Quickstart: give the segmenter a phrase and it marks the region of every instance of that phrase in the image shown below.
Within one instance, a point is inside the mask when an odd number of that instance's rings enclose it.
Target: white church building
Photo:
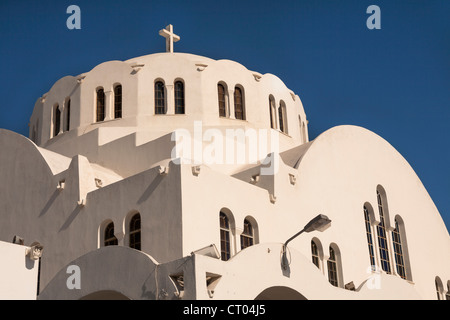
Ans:
[[[380,136],[362,127],[346,125],[331,128],[310,142],[308,135],[308,120],[300,98],[275,75],[255,72],[234,61],[213,59],[192,54],[174,52],[173,44],[180,39],[170,25],[159,33],[166,38],[166,52],[151,54],[124,61],[107,61],[85,73],[60,79],[36,101],[30,120],[30,138],[0,128],[0,252],[12,258],[1,260],[0,284],[9,280],[9,286],[0,286],[0,299],[28,298],[44,300],[53,299],[249,300],[262,299],[450,299],[450,236],[439,212],[416,173],[399,152]]]

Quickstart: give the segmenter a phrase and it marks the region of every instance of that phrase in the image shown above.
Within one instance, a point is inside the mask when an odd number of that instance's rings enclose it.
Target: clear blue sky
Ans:
[[[301,97],[308,117],[311,138],[336,125],[351,124],[368,128],[389,141],[411,164],[428,191],[450,230],[450,129],[450,0],[428,0],[392,1],[372,0],[246,1],[135,1],[131,0],[99,1],[92,0],[52,1],[0,0],[0,95],[0,128],[5,128],[28,136],[28,122],[37,98],[49,90],[54,82],[66,75],[77,75],[90,70],[100,63],[111,60],[124,60],[165,50],[165,41],[157,32],[170,23],[182,38],[175,46],[176,51],[196,54],[218,59],[230,59],[241,63],[249,69],[263,73],[273,73],[282,79],[286,85]],[[72,3],[81,8],[81,30],[70,30],[66,28],[67,8]],[[381,8],[381,30],[370,30],[366,27],[367,7],[374,4]]]

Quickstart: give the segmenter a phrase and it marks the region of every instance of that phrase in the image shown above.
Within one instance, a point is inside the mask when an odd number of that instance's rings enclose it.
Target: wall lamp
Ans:
[[[30,246],[30,247],[31,248],[27,249],[26,254],[31,260],[37,260],[42,256],[43,246],[38,242],[33,242]]]
[[[282,250],[282,259],[281,263],[284,270],[286,270],[289,264],[287,260],[286,253],[287,244],[294,239],[304,232],[307,232],[318,231],[322,232],[331,226],[331,221],[327,216],[320,214],[314,218],[304,226],[304,228],[300,231],[287,240],[283,245]]]

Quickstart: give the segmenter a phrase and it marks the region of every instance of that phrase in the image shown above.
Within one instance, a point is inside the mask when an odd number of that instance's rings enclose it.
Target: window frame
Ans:
[[[141,250],[142,248],[142,231],[141,216],[139,212],[135,212],[131,217],[128,224],[128,241],[129,241],[128,245],[129,247],[137,250]],[[138,222],[138,226],[135,225]],[[131,227],[134,226],[135,228]]]
[[[123,115],[123,89],[122,85],[119,83],[114,85],[113,89],[114,97],[114,119],[121,119]]]
[[[185,86],[184,81],[180,80],[176,80],[174,83],[174,102],[175,114],[185,114]],[[180,88],[180,84],[181,86],[181,91]]]
[[[110,221],[105,226],[103,232],[103,246],[105,247],[109,246],[118,245],[118,240],[116,236],[114,234],[115,231],[114,222]],[[112,231],[112,235],[111,233]]]
[[[106,99],[105,92],[103,87],[100,87],[96,89],[96,122],[102,122],[105,120],[106,116],[106,107],[105,102],[106,104]]]
[[[223,117],[226,118],[227,116],[227,89],[225,84],[221,82],[220,81],[217,85],[218,99],[219,117]],[[222,92],[221,93],[221,88],[224,91]]]
[[[154,86],[154,111],[155,115],[163,115],[167,114],[167,109],[166,92],[165,85],[164,81],[163,81],[159,79],[155,81]]]
[[[234,97],[234,107],[235,119],[242,120],[246,120],[245,108],[244,97],[244,91],[242,87],[240,86],[235,86]]]
[[[254,245],[255,243],[255,230],[252,223],[249,219],[245,218],[243,223],[244,227],[243,231],[240,236],[240,238],[241,250],[242,250],[249,247]]]
[[[232,250],[231,232],[231,228],[230,219],[227,214],[222,211],[221,210],[219,215],[220,237],[220,246],[221,260],[224,261],[228,261],[231,257]]]

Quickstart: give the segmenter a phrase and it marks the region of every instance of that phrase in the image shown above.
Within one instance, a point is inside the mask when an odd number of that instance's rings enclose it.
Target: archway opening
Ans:
[[[307,300],[306,297],[301,294],[297,291],[291,288],[282,286],[273,286],[262,291],[255,299],[256,300]]]

